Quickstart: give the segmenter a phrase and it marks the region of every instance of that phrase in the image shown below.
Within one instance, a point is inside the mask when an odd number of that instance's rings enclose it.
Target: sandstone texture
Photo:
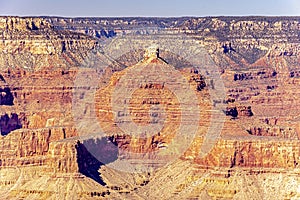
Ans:
[[[213,17],[195,18],[191,17],[177,18],[71,18],[49,17],[0,17],[0,199],[300,199],[300,193],[300,43],[300,17]],[[182,52],[190,41],[195,41],[196,49],[202,49],[216,68],[224,87],[224,98],[212,102],[212,91],[216,90],[217,84],[209,71],[202,71],[192,64],[188,54],[167,51],[161,46],[148,49],[135,48],[134,44],[142,44],[150,41],[153,34],[163,35],[162,41]],[[212,126],[211,122],[214,117],[216,112],[224,121],[215,140],[207,143],[207,134]],[[183,79],[174,79],[175,84],[171,86],[158,78],[171,80],[173,70]],[[137,127],[151,124],[164,127],[158,130],[152,129],[141,130]],[[194,124],[197,129],[178,134],[182,127]],[[185,86],[194,96],[175,94]],[[123,130],[129,127],[131,121],[138,125],[128,132]],[[193,108],[199,108],[199,120],[190,113],[196,112]],[[125,161],[135,166],[130,170],[124,165]],[[128,105],[128,110],[120,110],[118,105]],[[125,43],[130,48],[119,54]],[[131,99],[123,98],[132,90]],[[217,105],[222,105],[222,110],[218,113]],[[182,36],[187,38],[183,44]],[[206,59],[199,56],[199,60]]]

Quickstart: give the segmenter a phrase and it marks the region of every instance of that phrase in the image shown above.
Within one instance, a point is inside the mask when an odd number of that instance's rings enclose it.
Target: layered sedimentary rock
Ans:
[[[299,66],[299,17],[218,17],[196,18],[69,18],[47,17],[34,18],[0,17],[0,132],[0,196],[4,199],[86,199],[105,198],[152,199],[157,198],[168,199],[172,198],[229,199],[299,199],[299,139],[300,134],[299,109]],[[161,119],[165,119],[164,129],[160,132],[139,134],[125,132],[120,126],[127,123],[126,112],[113,113],[114,109],[111,104],[115,87],[120,86],[120,80],[128,84],[124,88],[131,88],[131,76],[121,80],[127,74],[138,70],[146,64],[149,69],[157,67],[177,70],[185,79],[198,100],[194,104],[200,107],[200,118],[195,136],[184,152],[178,154],[182,144],[177,138],[177,146],[172,144],[181,123],[188,124],[193,121],[181,121],[180,103],[177,96],[162,83],[141,83],[133,94],[134,98],[129,103],[129,118],[138,125],[155,124]],[[146,49],[134,49],[114,58],[106,57],[105,44],[120,36],[135,35],[138,42],[143,43],[144,35],[164,34],[172,40],[179,34],[195,39],[200,48],[205,49],[220,72],[225,88],[226,96],[219,102],[211,102],[210,92],[215,86],[208,73],[202,73],[189,63],[187,57],[162,50],[153,56],[145,54]],[[91,71],[103,75],[95,87],[95,118],[105,133],[101,136],[90,136],[89,132],[82,133],[77,121],[83,116],[76,116],[74,95],[83,98],[94,88],[84,86],[91,81]],[[208,154],[203,155],[201,150],[210,127],[215,104],[225,105],[222,115],[226,118],[219,137]],[[135,163],[137,158],[147,161],[146,168],[154,168],[159,170],[145,173],[130,173],[122,168],[118,170],[110,165],[121,160]],[[170,165],[160,166],[156,154],[165,149],[171,161]],[[93,113],[90,104],[83,109],[86,116],[91,117]],[[149,71],[134,74],[133,79],[145,78]],[[159,106],[165,108],[166,119],[159,115]],[[93,71],[96,66],[104,64],[105,69]],[[176,161],[171,159],[178,156]],[[179,82],[178,87],[184,83]]]

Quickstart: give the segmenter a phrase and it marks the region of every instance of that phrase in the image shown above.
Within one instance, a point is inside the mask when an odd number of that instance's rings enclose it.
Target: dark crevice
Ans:
[[[102,137],[104,138],[96,139],[92,139],[86,140],[82,143],[78,141],[77,146],[76,144],[77,156],[77,161],[79,168],[79,172],[88,177],[91,178],[100,184],[104,186],[106,185],[106,184],[101,177],[99,170],[101,166],[115,161],[118,157],[118,149],[117,145],[112,143],[107,137]]]
[[[227,108],[225,112],[226,116],[230,116],[234,119],[237,118],[238,114],[237,108],[235,107],[233,108]]]
[[[21,129],[22,127],[22,121],[24,121],[24,119],[17,114],[16,113],[12,113],[10,117],[8,114],[3,114],[5,115],[0,116],[0,127],[1,135],[7,135],[12,131],[16,130],[17,129]]]
[[[10,106],[14,105],[13,103],[14,99],[13,94],[11,92],[10,88],[6,87],[4,88],[0,88],[0,105],[6,105]]]

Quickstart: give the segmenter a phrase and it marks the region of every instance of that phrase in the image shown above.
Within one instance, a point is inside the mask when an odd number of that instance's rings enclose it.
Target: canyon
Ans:
[[[137,18],[74,18],[52,17],[16,17],[9,16],[0,18],[0,199],[239,199],[300,199],[300,169],[300,115],[299,111],[300,101],[300,17],[227,17]]]

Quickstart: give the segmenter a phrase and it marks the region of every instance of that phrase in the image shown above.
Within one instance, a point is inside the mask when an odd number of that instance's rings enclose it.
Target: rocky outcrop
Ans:
[[[40,29],[44,29],[51,28],[51,24],[44,19],[40,18],[29,18],[11,17],[1,17],[0,20],[0,28],[5,30],[8,31],[13,31],[17,30],[22,31],[28,30],[29,31],[36,31]]]
[[[49,146],[51,142],[64,139],[68,137],[76,136],[76,131],[72,128],[44,128],[42,129],[19,129],[14,131],[10,133],[6,136],[0,138],[1,146],[1,166],[19,166],[26,165],[27,159],[32,160],[27,163],[29,165],[31,161],[35,163],[40,162],[34,158],[45,155],[49,152]]]
[[[79,65],[90,50],[97,48],[98,45],[96,40],[83,34],[67,31],[57,31],[47,19],[39,18],[0,17],[0,27],[2,34],[0,34],[0,67],[4,69],[10,67],[14,68],[18,67],[27,70],[35,70],[49,66],[53,67],[58,66],[61,68],[67,68],[77,66]]]
[[[296,156],[299,152],[299,143],[297,140],[291,141],[269,139],[265,139],[257,140],[258,139],[246,140],[242,139],[238,141],[229,139],[227,140],[221,140],[217,143],[213,149],[210,154],[203,158],[196,158],[195,162],[204,167],[220,167],[229,168],[240,167],[248,169],[271,168],[293,169],[298,167],[299,160],[297,156]]]
[[[251,109],[251,106],[237,106],[233,107],[227,107],[225,113],[228,116],[232,116],[230,117],[237,118],[239,116],[245,116],[249,117],[253,116],[253,113]]]

